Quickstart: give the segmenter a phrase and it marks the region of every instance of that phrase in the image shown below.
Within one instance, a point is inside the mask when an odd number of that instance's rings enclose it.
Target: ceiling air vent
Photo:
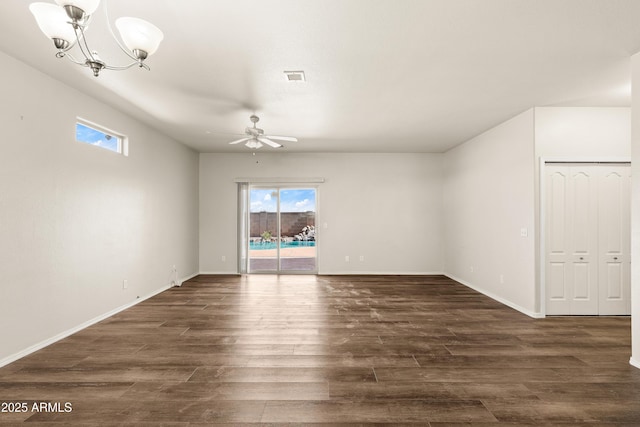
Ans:
[[[285,76],[287,81],[303,82],[306,80],[305,77],[304,71],[284,71]]]

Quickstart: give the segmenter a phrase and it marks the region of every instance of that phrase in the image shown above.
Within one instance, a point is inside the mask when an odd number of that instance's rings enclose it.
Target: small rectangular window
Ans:
[[[76,124],[76,140],[85,143],[103,148],[121,154],[127,155],[126,144],[126,139],[123,135],[118,135],[99,126],[82,121],[78,121]]]

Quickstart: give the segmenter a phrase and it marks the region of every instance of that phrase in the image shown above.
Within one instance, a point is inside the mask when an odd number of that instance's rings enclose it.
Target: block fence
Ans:
[[[315,226],[315,212],[281,212],[281,233],[282,237],[292,237],[300,233],[305,226]],[[277,235],[277,214],[274,212],[251,212],[250,217],[250,237],[255,238],[260,237],[263,232],[270,231],[274,237]]]

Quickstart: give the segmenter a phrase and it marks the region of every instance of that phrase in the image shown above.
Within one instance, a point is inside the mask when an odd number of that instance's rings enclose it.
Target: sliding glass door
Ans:
[[[316,190],[311,188],[296,189],[292,188],[284,189],[280,190],[280,258],[280,270],[290,272],[317,272],[316,223]]]
[[[275,188],[250,188],[250,195],[249,244],[249,272],[277,272],[279,261],[278,232],[279,228],[278,209],[278,190]]]
[[[249,210],[247,241],[241,243],[247,247],[249,273],[317,273],[316,206],[317,192],[315,188],[271,187],[251,186],[249,190]]]

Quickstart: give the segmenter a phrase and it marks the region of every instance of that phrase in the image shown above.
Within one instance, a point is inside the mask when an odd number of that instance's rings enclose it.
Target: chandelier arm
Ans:
[[[78,65],[85,66],[83,67],[88,67],[88,65],[86,63],[86,61],[84,62],[79,61],[69,53],[64,53],[61,57],[65,57],[72,62]]]
[[[76,34],[76,37],[78,41],[78,45],[84,57],[88,60],[95,61],[95,59],[92,54],[85,37],[84,36],[84,30],[82,26],[78,25],[74,25],[74,30]],[[84,44],[84,49],[83,47]]]
[[[103,4],[104,11],[107,23],[108,30],[118,46],[128,57],[136,61],[136,63],[140,62],[138,58],[137,58],[127,49],[123,46],[118,38],[115,34],[112,28],[108,11],[107,3],[108,5],[108,0],[105,0]],[[129,68],[133,65],[130,65],[125,68]]]
[[[150,70],[150,68],[147,64],[143,63],[140,63],[140,62],[136,60],[136,61],[124,66],[117,66],[105,65],[104,67],[105,69],[114,70],[125,70],[130,68],[136,65],[147,70]]]

